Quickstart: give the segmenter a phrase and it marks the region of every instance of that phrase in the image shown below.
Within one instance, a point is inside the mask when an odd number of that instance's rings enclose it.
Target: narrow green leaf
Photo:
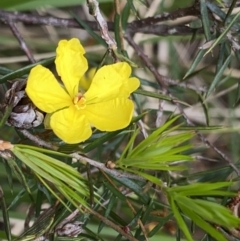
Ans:
[[[110,198],[109,199],[108,206],[107,204],[106,209],[104,215],[105,218],[108,218],[110,213],[114,207],[115,203],[116,205],[117,196],[114,195],[114,193],[112,193]],[[98,231],[96,232],[100,233],[102,229],[105,225],[105,223],[104,222],[100,222],[99,226],[98,227]],[[124,202],[125,200],[127,198],[124,198]],[[107,185],[110,186],[112,185]],[[119,190],[118,192],[120,193]],[[106,184],[105,182],[104,184]]]
[[[58,186],[62,185],[61,184],[58,179],[54,178],[46,172],[46,169],[44,170],[40,168],[41,164],[40,166],[36,164],[31,160],[35,160],[38,164],[39,162],[39,160],[37,158],[33,157],[31,159],[27,156],[23,154],[17,150],[14,150],[14,154],[25,164],[32,170],[36,173],[41,176],[45,179],[53,183],[54,185]]]
[[[71,204],[73,204],[76,208],[80,208],[79,207],[80,204],[84,206],[85,207],[89,206],[90,205],[86,202],[85,197],[82,197],[82,196],[78,194],[79,190],[77,190],[78,192],[67,185],[63,185],[59,187],[59,189],[64,196],[65,197],[66,197]]]
[[[55,59],[55,57],[52,57],[45,60],[40,61],[36,63],[26,66],[10,73],[0,77],[0,84],[7,82],[8,80],[12,80],[23,76],[24,75],[29,73],[31,69],[37,65],[41,65],[46,66],[52,63]]]
[[[113,177],[113,178],[127,187],[134,192],[135,192],[136,195],[140,198],[142,202],[146,204],[148,202],[148,198],[146,194],[143,194],[142,189],[142,188],[137,182],[133,182],[133,181],[127,178],[123,178],[113,175],[112,176],[110,172],[109,175]]]
[[[129,16],[130,16],[131,11],[131,7],[129,1],[126,1],[126,3],[123,10],[121,15],[122,25],[123,30],[126,30],[127,25]]]
[[[186,224],[183,219],[175,203],[173,198],[169,196],[168,199],[171,207],[174,214],[175,219],[176,218],[178,225],[182,230],[188,240],[189,241],[194,241],[188,229]]]
[[[196,190],[195,194],[191,189],[188,193],[187,189],[186,191],[179,192],[180,195],[187,196],[195,196],[193,197],[200,196],[206,196],[210,197],[217,196],[221,196],[223,197],[225,196],[232,197],[237,195],[233,192],[228,191],[214,190],[205,191],[207,190],[199,191]]]
[[[5,171],[8,175],[7,176],[9,187],[10,185],[11,192],[13,192],[13,174],[12,170],[7,161],[8,160],[2,159],[3,160],[3,164],[5,169]]]
[[[71,155],[59,152],[60,151],[49,150],[51,149],[45,149],[40,147],[27,145],[19,144],[15,144],[14,146],[18,148],[20,148],[20,150],[33,150],[39,153],[44,153],[57,156],[63,157],[67,157],[72,158]]]
[[[226,51],[226,47],[225,49],[226,44],[225,42],[220,44],[218,56],[217,61],[216,67],[215,74],[217,74],[223,65],[226,58],[225,56],[229,56],[231,53],[230,51],[227,55]]]
[[[60,203],[64,204],[62,205],[66,207],[66,209],[68,208],[66,203],[64,202],[59,194],[59,193],[52,189],[52,188],[49,184],[49,182],[46,182],[44,178],[42,178],[42,176],[37,173],[35,173],[35,174],[41,182],[49,191],[56,199],[56,200],[60,201]]]
[[[202,60],[207,50],[205,49],[201,49],[197,54],[194,60],[193,60],[191,65],[187,72],[183,78],[184,79],[185,79],[191,75],[194,71],[196,67]]]
[[[143,208],[139,208],[139,209],[136,214],[135,214],[133,218],[128,224],[129,227],[131,227],[135,225],[135,223],[136,225],[138,221],[144,214],[145,216],[145,212],[146,213],[144,208],[142,207]],[[145,223],[143,219],[142,217],[142,222]]]
[[[180,126],[179,125],[178,130],[195,130],[193,131],[197,130],[201,130],[203,131],[206,130],[204,131],[216,130],[225,128],[222,126]]]
[[[189,209],[187,205],[183,205],[183,203],[179,204],[179,206],[184,213],[191,219],[201,228],[207,232],[213,237],[217,240],[220,241],[227,241],[227,239],[219,232],[209,224],[191,210]]]
[[[65,169],[69,174],[73,175],[78,178],[80,178],[81,177],[79,173],[79,172],[70,166],[65,163],[51,157],[34,150],[22,148],[23,149],[19,149],[19,146],[15,145],[14,150],[14,151],[16,150],[20,151],[19,150],[23,153],[28,154],[35,157],[39,159],[41,163],[42,163],[46,162],[62,168],[63,169]],[[66,156],[65,154],[62,155]],[[51,152],[54,153],[56,152]]]
[[[201,18],[203,25],[203,27],[205,35],[207,41],[210,41],[211,39],[210,29],[211,29],[209,18],[208,11],[206,3],[206,0],[200,0],[200,6]]]
[[[157,147],[167,146],[171,146],[173,147],[178,145],[191,139],[195,134],[196,133],[190,132],[180,132],[182,133],[172,135],[172,133],[174,130],[175,129],[170,129],[166,131],[161,135],[161,141],[160,141],[157,143],[156,144]],[[179,126],[176,126],[176,129],[179,129]]]
[[[206,200],[198,199],[194,199],[193,202],[199,206],[200,206],[210,213],[212,216],[212,218],[206,219],[209,221],[224,227],[230,228],[234,227],[238,227],[240,224],[240,220],[238,217],[234,216],[232,212],[227,208],[215,202],[211,202]],[[201,212],[200,214],[199,212],[199,216],[202,216]],[[204,215],[203,218],[205,219]]]
[[[81,194],[84,198],[89,196],[89,192],[79,173],[75,169],[68,165],[53,158],[47,156],[41,153],[39,153],[33,150],[25,149],[21,149],[15,146],[13,150],[14,154],[23,162],[32,169],[35,174],[49,190],[51,193],[59,199],[56,194],[44,180],[44,179],[51,183],[59,191],[76,207],[78,207],[80,201],[82,205],[86,206],[86,202],[81,196]],[[70,185],[71,187],[67,186]]]
[[[114,196],[119,198],[120,200],[125,201],[126,201],[126,196],[121,193],[118,189],[116,189],[110,184],[106,182],[104,184],[110,191],[110,192],[114,194]]]
[[[139,168],[144,166],[147,169],[151,167],[156,166],[157,168],[158,164],[160,169],[161,167],[161,165],[169,165],[172,163],[170,162],[183,161],[189,161],[193,160],[193,157],[186,155],[171,155],[165,154],[167,155],[158,156],[155,158],[151,158],[145,157],[147,158],[142,157],[141,159],[139,158],[127,158],[122,160],[121,165],[125,165],[129,167],[132,166],[138,167],[139,164]]]
[[[3,66],[0,66],[0,75],[4,75],[8,74],[12,72],[12,70]]]
[[[211,46],[205,54],[205,55],[212,51],[212,49],[222,41],[222,40],[227,34],[230,30],[234,23],[237,22],[238,17],[240,16],[240,12],[238,12],[226,28],[222,33],[217,39]]]
[[[170,96],[160,94],[160,93],[149,91],[139,89],[133,92],[136,94],[138,94],[146,96],[155,98],[164,100],[168,100],[170,101],[173,99],[169,97]]]
[[[170,162],[173,160],[178,160],[178,157],[179,156],[179,160],[183,160],[181,159],[183,156],[183,155],[176,155],[177,154],[184,151],[190,150],[192,146],[190,145],[186,146],[174,147],[159,147],[159,150],[157,149],[158,147],[156,146],[155,150],[153,149],[149,151],[150,150],[146,149],[146,154],[145,152],[142,156],[138,156],[134,158],[130,158],[130,161],[137,160],[135,161],[139,160],[138,162],[149,160],[150,163],[163,163]],[[186,156],[184,154],[184,160],[185,158],[185,157],[189,160],[193,158]]]
[[[236,99],[234,105],[235,106],[239,103],[240,97],[240,83],[238,82],[237,92]]]
[[[198,96],[201,104],[204,111],[206,121],[206,125],[209,126],[209,120],[208,107],[207,102],[204,101],[203,96],[199,94]]]
[[[71,187],[75,189],[80,193],[85,196],[89,195],[88,194],[87,188],[84,182],[82,181],[84,180],[81,176],[79,172],[70,166],[65,163],[59,161],[55,159],[45,155],[41,153],[36,152],[32,150],[29,150],[25,149],[25,157],[27,153],[32,155],[30,156],[29,156],[34,163],[38,164],[38,165],[42,170],[51,175],[54,180],[58,180],[63,183],[68,183]],[[30,162],[29,165],[31,165]]]
[[[5,160],[7,160],[10,167],[13,171],[22,185],[26,188],[26,191],[30,194],[30,198],[32,198],[30,188],[27,183],[26,178],[22,171],[16,162],[15,158],[13,157],[15,156],[9,155],[7,159]]]
[[[153,183],[158,184],[156,185],[162,186],[162,183],[160,179],[144,172],[143,172],[136,170],[122,167],[123,170],[134,173],[145,178],[146,179],[152,182]]]
[[[190,195],[194,196],[196,192],[196,189],[199,193],[201,190],[203,196],[204,194],[204,192],[214,190],[221,188],[227,187],[233,184],[231,183],[233,182],[217,182],[215,183],[195,183],[183,186],[178,186],[172,187],[167,189],[168,192],[174,192],[178,193],[186,191],[190,193],[192,190],[192,194]]]
[[[148,234],[149,237],[153,237],[162,227],[163,229],[163,226],[173,218],[173,213],[170,213],[169,215],[165,217],[161,217],[161,219],[158,223]]]
[[[224,23],[227,22],[227,21],[231,14],[235,6],[236,6],[237,0],[233,0],[231,3],[230,7],[227,12],[224,22]],[[224,3],[223,6],[224,8]]]
[[[144,224],[146,223],[148,219],[151,214],[151,212],[154,208],[154,196],[150,201],[146,207],[146,209],[144,211],[143,215],[141,219],[142,223]]]
[[[114,20],[114,30],[115,38],[117,45],[118,51],[121,51],[122,50],[121,37],[121,27],[120,29],[121,23],[121,16],[119,14],[115,13]]]
[[[133,145],[136,138],[140,131],[138,128],[137,130],[135,130],[127,144],[121,155],[119,159],[119,162],[121,162],[122,158],[123,160],[129,150],[131,148],[132,148]]]
[[[216,168],[213,170],[204,171],[195,173],[188,175],[188,179],[192,181],[192,180],[203,183],[213,183],[222,182],[226,180],[227,180],[227,178],[233,171],[232,167],[228,166],[224,166],[226,167]],[[239,163],[236,163],[236,166],[239,167]]]
[[[213,90],[217,85],[219,83],[220,79],[221,78],[224,71],[228,66],[231,60],[232,56],[233,55],[229,55],[228,57],[215,77],[210,86],[208,91],[206,95],[207,97],[211,94]]]
[[[134,167],[136,167],[140,169],[150,170],[154,170],[169,171],[182,171],[187,169],[187,167],[185,166],[175,165],[175,166],[159,164],[153,164],[141,163],[137,165],[134,165]],[[146,179],[145,174],[142,173],[142,177],[143,175]],[[156,183],[157,180],[155,181],[152,180],[152,182]],[[127,170],[130,172],[130,169]],[[150,178],[149,180],[151,181]]]
[[[206,2],[208,9],[209,7],[210,11],[217,15],[220,19],[224,21],[225,17],[226,19],[226,13],[224,11],[223,12],[219,6],[218,6],[213,2],[206,1],[208,2]],[[219,3],[219,0],[218,1]]]
[[[12,241],[11,231],[11,227],[9,219],[9,216],[6,203],[4,198],[4,194],[2,189],[0,185],[0,205],[2,212],[3,222],[6,235],[6,236],[8,240],[8,241]]]
[[[142,209],[141,207],[135,215],[132,221],[131,220],[131,225],[130,224],[128,225],[129,227],[135,224],[139,221],[137,220],[140,219],[143,213],[145,214],[144,210],[143,206]],[[135,233],[135,238],[139,240],[142,233],[142,228],[139,226]],[[144,225],[145,223],[144,218],[141,219],[143,220],[141,220]]]
[[[147,151],[146,155],[149,155],[153,157],[153,158],[155,162],[155,159],[159,157],[161,158],[161,155],[164,159],[166,155],[167,156],[175,155],[179,153],[181,153],[188,150],[190,150],[194,147],[191,145],[183,145],[185,146],[180,146],[174,147],[174,146],[168,150],[159,154],[158,153],[156,149],[156,155],[154,151],[150,153],[148,152]],[[191,159],[193,158],[189,157],[187,158]],[[168,161],[167,159],[166,161]],[[179,154],[180,155],[182,154]]]
[[[140,19],[139,15],[138,17],[138,12],[134,5],[133,0],[128,0],[128,1],[130,5],[131,10],[137,19]]]
[[[195,213],[207,220],[211,220],[215,217],[207,210],[202,206],[197,204],[193,199],[186,197],[180,194],[181,195],[177,195],[175,198],[177,204],[180,208],[182,207],[186,207],[190,210],[192,210],[193,214]],[[191,216],[188,217],[191,218]]]
[[[8,205],[8,210],[9,210],[16,205],[20,201],[23,196],[24,198],[24,196],[29,194],[24,187],[23,189],[21,189],[11,202],[9,206]],[[35,182],[33,185],[33,182],[29,182],[28,185],[31,191],[31,192],[35,191]]]
[[[159,138],[159,135],[163,132],[175,121],[180,117],[178,116],[177,116],[172,119],[168,121],[163,125],[151,134],[144,140],[138,145],[134,148],[130,155],[130,156],[137,155],[144,150],[147,146],[158,138]]]
[[[9,117],[12,112],[13,106],[12,105],[8,105],[7,108],[6,108],[4,113],[3,116],[1,116],[0,124],[0,128],[4,128],[4,124],[5,125],[7,120],[8,120]]]

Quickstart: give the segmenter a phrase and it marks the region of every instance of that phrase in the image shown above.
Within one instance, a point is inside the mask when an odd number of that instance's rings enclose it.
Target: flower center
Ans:
[[[86,106],[86,100],[84,96],[82,94],[78,93],[78,94],[73,100],[74,105],[78,110],[80,109],[84,109]]]

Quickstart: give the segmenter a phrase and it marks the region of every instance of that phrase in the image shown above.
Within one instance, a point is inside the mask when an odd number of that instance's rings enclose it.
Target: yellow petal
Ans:
[[[71,105],[71,98],[66,92],[60,85],[50,70],[40,65],[35,66],[37,67],[32,68],[27,81],[26,92],[29,97],[38,108],[46,113],[50,113],[65,107]]]
[[[132,101],[128,99],[124,98],[116,98],[116,99],[105,102],[101,102],[96,104],[91,105],[87,105],[84,111],[86,115],[86,116],[93,126],[102,131],[113,131],[118,130],[124,128],[128,126],[131,120],[133,115],[134,105]]]
[[[128,93],[128,96],[140,86],[140,84],[139,80],[135,77],[133,77],[129,78],[129,77],[131,74],[131,67],[128,63],[124,62],[120,62],[122,63],[117,63],[113,65],[113,67],[117,73],[118,72],[121,76],[122,74],[122,79],[123,77],[125,81],[124,82],[121,91],[123,92],[123,96],[125,92]]]
[[[123,97],[127,98],[131,93],[139,87],[139,80],[136,78],[131,78],[129,77],[131,73],[131,68],[128,63],[124,62],[114,64],[105,66],[104,66],[98,70],[94,77],[91,85],[89,89],[85,94],[86,99],[88,104],[96,103],[113,99],[117,97]]]
[[[56,135],[65,142],[71,144],[78,143],[84,141],[89,138],[92,134],[92,130],[91,129],[90,124],[81,110],[78,110],[73,106],[68,107],[70,108],[64,109],[54,113],[51,117],[50,121],[50,125]]]
[[[74,98],[78,92],[78,87],[79,81],[86,71],[88,67],[87,59],[84,56],[85,51],[79,40],[75,38],[74,38],[70,40],[69,41],[65,40],[60,41],[56,50],[57,55],[56,58],[55,62],[57,71],[63,82],[69,94],[72,98]]]

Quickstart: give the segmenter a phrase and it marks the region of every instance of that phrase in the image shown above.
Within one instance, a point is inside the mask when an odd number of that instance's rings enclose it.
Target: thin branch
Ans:
[[[145,182],[146,180],[140,176],[135,175],[123,172],[118,170],[106,168],[105,164],[98,162],[84,156],[80,155],[77,153],[72,153],[71,156],[79,161],[83,161],[88,163],[93,166],[100,169],[105,172],[111,175],[119,178],[127,178],[136,180],[143,181]]]
[[[201,140],[204,143],[209,147],[210,147],[224,160],[230,165],[239,177],[240,174],[240,170],[232,163],[232,159],[231,161],[228,156],[221,151],[215,146],[210,142],[207,139],[202,133],[196,130],[195,132]],[[178,103],[176,103],[177,106],[180,112],[187,122],[188,125],[191,126],[195,126],[188,117],[183,110],[180,104]]]
[[[187,89],[191,89],[199,93],[205,92],[207,91],[206,87],[197,87],[191,84],[185,83],[183,82],[182,84],[179,80],[175,80],[170,78],[166,76],[160,75],[159,73],[154,66],[148,59],[148,58],[138,45],[134,42],[131,36],[127,31],[124,37],[126,37],[125,38],[135,51],[137,55],[141,58],[146,66],[153,74],[157,81],[160,86],[164,86],[165,87],[169,85],[175,85],[179,87]]]
[[[183,82],[178,81],[180,80],[175,80],[167,77],[163,80],[169,85],[175,85],[182,88],[186,89],[190,89],[196,91],[198,93],[205,93],[207,90],[206,86],[204,87],[205,86],[201,87],[197,87],[191,84]]]
[[[156,79],[159,85],[164,89],[168,88],[167,87],[167,81],[164,80],[168,77],[166,77],[164,76],[159,74],[159,73],[154,66],[149,60],[147,56],[145,54],[133,40],[129,33],[127,32],[124,37],[133,48],[136,52],[136,53],[143,61],[146,66],[152,73]]]
[[[108,26],[107,23],[103,17],[99,8],[99,3],[95,0],[87,0],[89,8],[89,13],[94,16],[99,26],[99,31],[100,29],[101,36],[105,41],[108,45],[109,49],[114,50],[118,49],[115,41],[110,35],[108,30]]]
[[[142,120],[138,120],[137,123],[138,127],[139,127],[141,132],[143,135],[143,136],[145,140],[148,136],[148,134],[144,126],[144,124]]]
[[[163,113],[164,111],[164,106],[165,102],[166,101],[162,100],[159,99],[157,114],[156,121],[155,120],[155,125],[157,128],[161,126],[162,122]]]
[[[170,13],[163,13],[152,17],[144,18],[146,19],[136,20],[134,21],[129,24],[129,29],[131,31],[130,29],[140,29],[145,27],[149,27],[152,25],[154,25],[160,22],[163,22],[169,20],[175,20],[175,19],[187,16],[200,16],[200,12],[199,7],[197,1],[195,1],[196,3],[192,6],[187,8],[181,9],[179,9]]]
[[[137,28],[133,29],[128,27],[127,29],[128,33],[134,34],[138,32],[139,33],[148,34],[152,34],[160,36],[176,36],[189,35],[198,34],[202,34],[204,33],[202,28],[191,28],[187,26],[183,25],[175,25],[171,26],[164,24],[160,24],[158,25],[154,25],[146,26],[141,28]]]
[[[12,19],[11,20],[16,22],[20,22],[33,25],[48,25],[60,27],[77,28],[82,28],[79,24],[75,19],[68,19],[53,17],[45,16],[41,16],[30,14],[23,13],[19,12],[12,12],[8,11],[0,10],[0,20],[4,23],[6,23],[8,19]],[[97,30],[97,24],[94,22],[86,21],[86,22],[92,29]]]
[[[55,228],[55,230],[61,229],[65,224],[70,222],[76,218],[79,213],[82,206],[81,205],[77,208],[79,209],[76,209],[72,212],[58,224]]]
[[[59,27],[76,28],[84,29],[75,19],[67,19],[54,17],[44,16],[39,16],[31,14],[22,13],[0,10],[0,19],[3,23],[7,23],[10,18],[14,22],[21,22],[26,24],[37,25],[47,25]],[[154,34],[160,36],[167,36],[168,34],[175,35],[179,35],[179,31],[182,31],[180,35],[187,35],[196,33],[202,33],[202,28],[196,29],[192,29],[188,27],[180,25],[166,27],[166,25],[155,25],[147,26],[143,24],[145,19],[141,19],[127,24],[126,31],[132,32],[130,34],[137,33],[141,33]],[[94,31],[99,31],[98,23],[91,21],[84,20],[87,25]],[[114,22],[107,22],[107,26],[109,31],[114,31]],[[140,21],[139,27],[133,27],[132,23],[136,24]],[[171,12],[169,17],[171,20]],[[183,15],[186,16],[188,15]]]
[[[28,58],[31,63],[35,63],[36,62],[33,55],[27,45],[22,36],[18,30],[16,26],[15,22],[13,22],[10,18],[8,21],[8,24],[11,30],[16,38],[20,44],[21,49],[24,51]]]
[[[120,227],[112,222],[111,221],[100,214],[92,209],[87,209],[89,212],[99,219],[104,223],[115,230],[123,236],[127,238],[128,240],[133,241],[139,241],[136,239],[131,235],[127,233]]]
[[[57,150],[58,148],[58,147],[51,143],[43,140],[37,136],[32,134],[28,131],[25,129],[16,129],[20,132],[26,137],[33,142],[39,146],[48,148],[53,150]]]

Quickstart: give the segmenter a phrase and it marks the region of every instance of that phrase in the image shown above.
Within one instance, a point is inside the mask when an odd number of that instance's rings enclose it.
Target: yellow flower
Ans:
[[[85,51],[78,39],[74,38],[68,41],[64,39],[60,41],[56,50],[57,55],[55,62],[58,75],[60,76],[64,86],[61,86],[50,70],[40,65],[38,65],[32,69],[29,75],[26,88],[26,92],[29,97],[38,108],[47,113],[51,113],[50,121],[50,125],[55,134],[61,139],[67,143],[76,143],[84,141],[92,135],[91,125],[102,131],[113,131],[124,128],[129,125],[133,114],[134,106],[133,102],[128,98],[131,93],[139,87],[139,80],[134,77],[130,77],[131,72],[131,68],[127,63],[123,62],[104,66],[97,71],[88,90],[84,93],[79,92],[79,82],[88,68],[88,64],[84,55]]]

